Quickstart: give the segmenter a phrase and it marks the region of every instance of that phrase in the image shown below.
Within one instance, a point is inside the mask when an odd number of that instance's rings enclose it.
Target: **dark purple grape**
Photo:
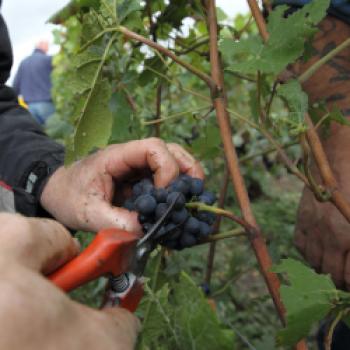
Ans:
[[[176,225],[175,224],[170,222],[171,223],[169,223],[165,225],[165,229],[167,233],[167,234],[171,234],[172,232],[176,227]]]
[[[144,223],[142,226],[144,234],[145,233],[146,233],[152,228],[153,224],[148,222]]]
[[[191,234],[196,234],[198,233],[200,228],[199,225],[200,224],[199,220],[192,216],[186,221],[186,222],[184,226],[184,231],[185,231]]]
[[[153,191],[154,187],[154,186],[151,180],[147,178],[142,180],[141,179],[140,184],[142,189],[142,193],[145,194],[149,194]]]
[[[130,198],[128,198],[124,203],[123,207],[129,210],[130,211],[136,210],[135,209],[134,201]]]
[[[181,208],[183,209],[173,211],[171,215],[171,219],[175,224],[179,224],[183,223],[187,219],[189,214],[186,208]]]
[[[213,193],[208,191],[204,191],[198,198],[199,201],[208,205],[211,205],[215,203],[216,201],[216,197]]]
[[[133,196],[137,197],[140,196],[143,192],[142,186],[141,183],[137,183],[133,186],[132,190]]]
[[[190,184],[193,178],[190,176],[186,174],[181,174],[180,176],[179,174],[179,179],[180,179]]]
[[[194,246],[197,242],[196,238],[191,234],[187,232],[186,232],[181,236],[180,243],[182,247],[189,247]]]
[[[158,203],[165,203],[167,198],[168,192],[165,188],[154,188],[152,192],[152,194]]]
[[[163,217],[162,216],[166,211],[168,209],[168,205],[165,203],[159,203],[156,208],[155,212],[155,216],[157,220],[161,218],[159,217]]]
[[[143,194],[136,199],[135,203],[135,207],[138,212],[143,215],[147,216],[151,214],[155,211],[157,204],[157,203],[154,197],[148,194]]]
[[[201,221],[199,223],[199,233],[201,237],[206,237],[213,233],[213,228],[205,222]]]
[[[176,200],[176,204],[174,205],[174,209],[178,209],[176,210],[182,209],[185,205],[186,201],[185,197],[182,193],[178,192],[172,192],[168,194],[166,201],[169,206]]]
[[[204,185],[203,180],[202,180],[198,178],[192,178],[191,181],[190,191],[193,196],[198,196],[202,194],[204,187]]]
[[[166,230],[165,226],[162,226],[158,231],[154,237],[155,240],[156,238],[156,240],[160,238],[166,234],[167,233]]]
[[[216,215],[214,213],[205,211],[199,211],[196,215],[197,219],[201,221],[203,221],[210,225],[211,225],[215,222],[216,218]]]
[[[203,282],[200,286],[200,287],[205,295],[205,296],[209,296],[211,292],[209,284],[205,282]]]
[[[169,239],[171,240],[167,240],[163,242],[163,246],[164,245],[169,248],[172,249],[179,250],[183,249],[182,248],[179,241],[176,239]]]
[[[190,185],[189,183],[178,178],[172,184],[172,188],[174,192],[179,192],[186,196],[190,191]]]

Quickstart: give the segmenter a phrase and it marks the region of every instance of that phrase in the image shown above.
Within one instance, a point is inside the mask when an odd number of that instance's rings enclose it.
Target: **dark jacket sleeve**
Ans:
[[[64,148],[46,136],[41,127],[34,119],[27,110],[18,105],[16,93],[11,88],[6,86],[5,83],[9,75],[12,62],[12,58],[11,47],[5,23],[0,14],[0,181],[12,187],[15,197],[15,206],[17,211],[28,216],[42,215],[39,199],[43,188],[50,175],[60,166],[63,164],[64,154]]]

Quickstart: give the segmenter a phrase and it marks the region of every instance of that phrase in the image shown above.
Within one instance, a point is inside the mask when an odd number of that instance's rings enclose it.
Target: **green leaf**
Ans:
[[[111,94],[111,88],[107,80],[101,80],[96,85],[91,93],[90,97],[87,96],[88,92],[82,95],[78,103],[76,108],[78,123],[74,139],[74,146],[73,151],[74,155],[74,159],[78,159],[87,154],[91,151],[97,148],[102,147],[107,145],[110,136],[112,124],[112,115],[109,109],[109,105]]]
[[[350,126],[350,121],[344,115],[340,109],[335,105],[334,106],[331,112],[330,113],[329,119],[338,123],[342,125]]]
[[[49,18],[48,22],[55,24],[61,24],[63,23],[71,17],[75,15],[83,9],[87,9],[91,7],[98,8],[100,0],[71,0],[68,4]]]
[[[335,304],[339,298],[337,290],[329,276],[316,274],[313,270],[300,262],[292,259],[285,259],[277,266],[273,268],[274,272],[282,273],[286,273],[288,277],[289,285],[282,285],[280,291],[283,303],[286,308],[287,318],[287,324],[286,328],[280,331],[277,336],[278,343],[291,346],[298,342],[302,338],[308,335],[313,325],[321,320],[334,308]]]
[[[202,136],[195,140],[192,144],[191,148],[196,157],[202,160],[207,159],[213,159],[221,153],[220,147],[221,143],[221,138],[220,131],[217,126],[210,125],[202,130],[201,134]]]
[[[173,296],[176,306],[174,309],[175,314],[174,317],[178,332],[178,341],[181,345],[180,349],[209,349],[207,350],[218,349],[223,350],[234,349],[234,332],[221,327],[217,317],[201,291],[187,274],[183,272],[180,276],[180,282],[175,286]]]
[[[280,85],[277,91],[278,96],[285,100],[289,108],[290,113],[289,116],[291,121],[295,123],[303,123],[305,114],[308,108],[308,97],[306,93],[302,89],[300,83],[296,80],[289,80],[286,84]]]
[[[119,143],[123,142],[128,141],[134,138],[138,138],[137,132],[139,128],[138,120],[135,120],[133,111],[131,107],[127,101],[126,96],[121,90],[117,92],[113,93],[112,97],[110,101],[110,109],[112,113],[113,121],[112,130],[109,142],[109,144],[114,143]]]
[[[284,13],[287,8],[286,6],[279,6],[273,11],[269,17],[268,25],[269,39],[264,45],[259,37],[249,37],[236,42],[231,39],[223,39],[220,43],[220,49],[226,62],[228,63],[227,69],[239,72],[245,74],[251,74],[258,70],[264,73],[276,75],[285,69],[287,65],[293,62],[301,56],[304,50],[305,41],[310,39],[317,30],[316,25],[326,14],[329,4],[329,0],[315,0],[286,18],[285,19]]]

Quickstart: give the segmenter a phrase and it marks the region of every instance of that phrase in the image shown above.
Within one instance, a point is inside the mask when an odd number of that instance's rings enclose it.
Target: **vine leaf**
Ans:
[[[139,131],[139,120],[134,117],[134,113],[132,109],[127,101],[124,91],[118,91],[113,93],[110,101],[109,107],[112,113],[113,122],[111,134],[110,138],[109,143],[120,143],[128,141],[134,138],[140,138],[137,132]]]
[[[350,122],[349,121],[344,115],[340,109],[335,105],[334,105],[332,110],[330,113],[330,117],[329,119],[342,125],[350,126]]]
[[[314,0],[299,10],[285,18],[284,14],[288,7],[286,6],[279,6],[270,14],[268,24],[269,39],[265,45],[258,35],[237,41],[227,38],[220,41],[220,49],[226,62],[228,63],[227,69],[245,74],[253,74],[258,70],[263,73],[276,75],[285,69],[287,65],[293,62],[301,56],[304,50],[305,42],[313,36],[317,30],[316,25],[326,14],[330,0]]]
[[[305,114],[308,108],[308,97],[306,93],[302,89],[300,83],[296,80],[291,80],[284,84],[279,86],[277,92],[280,97],[285,100],[288,105],[290,113],[289,116],[290,121],[298,124],[303,122]]]
[[[102,147],[106,145],[110,136],[112,124],[112,114],[109,109],[109,103],[111,95],[111,87],[107,80],[100,80],[95,86],[89,98],[84,94],[82,97],[82,101],[88,98],[84,107],[80,104],[85,103],[85,100],[78,104],[78,109],[81,110],[84,108],[84,117],[80,119],[79,123],[77,127],[74,139],[74,150],[75,160],[87,154],[91,151],[96,148]]]
[[[201,291],[190,277],[182,271],[177,282],[166,283],[157,292],[153,292],[150,288],[146,288],[148,295],[142,301],[142,305],[147,305],[150,299],[152,301],[151,310],[148,315],[147,324],[144,329],[138,349],[148,349],[159,348],[159,343],[166,349],[198,349],[209,350],[213,349],[230,350],[234,349],[234,332],[222,326],[214,312]]]
[[[278,344],[292,346],[309,333],[313,325],[321,320],[332,310],[339,299],[339,294],[329,276],[316,274],[314,271],[300,262],[292,259],[286,259],[272,269],[275,272],[287,274],[289,285],[282,285],[280,289],[282,300],[286,308],[287,318],[287,324],[286,328],[280,331],[277,336],[277,340]]]

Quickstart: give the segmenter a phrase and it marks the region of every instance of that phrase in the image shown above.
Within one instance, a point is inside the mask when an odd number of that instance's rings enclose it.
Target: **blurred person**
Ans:
[[[338,288],[350,290],[350,224],[331,202],[319,202],[309,189],[305,186],[299,206],[295,234],[295,242],[297,247],[306,260],[316,271],[330,275]],[[329,111],[338,108],[346,118],[350,119],[350,48],[348,47],[336,55],[313,74],[303,85],[303,89],[309,96],[310,106],[319,101],[324,101]],[[350,2],[346,0],[331,0],[327,15],[320,23],[317,32],[312,41],[312,57],[306,62],[301,60],[292,66],[292,75],[299,76],[313,64],[350,37]],[[338,183],[338,189],[350,203],[350,128],[332,121],[327,135],[320,133],[321,140],[328,160]],[[340,322],[335,329],[331,350],[350,350],[350,330],[345,323]],[[284,4],[290,6],[286,14],[291,14],[311,0],[275,0],[274,5]],[[324,350],[323,340],[328,331],[331,320],[327,320],[318,335],[318,345],[320,350]],[[322,183],[317,166],[312,159],[311,172],[318,183]]]
[[[48,117],[54,113],[54,106],[52,102],[51,89],[52,57],[47,54],[49,48],[49,44],[47,40],[41,40],[36,45],[35,49],[32,54],[24,59],[20,64],[14,80],[13,87],[17,94],[23,97],[24,101],[28,106],[28,108],[31,113],[40,124],[44,125]]]

